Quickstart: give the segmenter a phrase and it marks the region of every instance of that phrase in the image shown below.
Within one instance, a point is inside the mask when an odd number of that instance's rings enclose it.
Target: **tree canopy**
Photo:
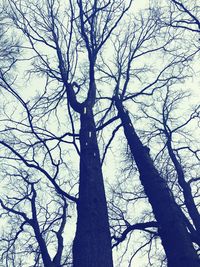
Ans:
[[[200,112],[198,87],[200,82],[199,78],[200,28],[200,6],[197,1],[173,0],[146,1],[118,0],[71,0],[67,1],[55,0],[4,0],[0,7],[0,165],[1,172],[0,201],[0,266],[55,267],[67,266],[82,267],[143,266],[194,267],[200,266],[199,254],[200,240],[199,187],[200,183],[199,168],[199,124]]]

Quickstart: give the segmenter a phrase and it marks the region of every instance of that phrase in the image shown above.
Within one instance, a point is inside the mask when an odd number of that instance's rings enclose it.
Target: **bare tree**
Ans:
[[[55,180],[59,172],[60,163],[56,164],[46,143],[37,132],[32,122],[32,114],[29,109],[34,110],[42,103],[44,97],[39,99],[31,108],[18,96],[17,96],[27,112],[29,122],[32,131],[42,146],[44,146],[51,159],[55,172],[53,177],[38,165],[29,163],[19,152],[11,148],[6,142],[1,141],[1,144],[13,152],[28,167],[37,169],[47,176],[60,194],[76,202],[78,215],[76,233],[73,246],[73,266],[112,266],[111,240],[110,236],[106,202],[100,158],[96,135],[96,130],[93,112],[93,108],[96,98],[95,66],[97,57],[99,52],[106,43],[112,33],[130,6],[132,1],[126,4],[121,1],[100,3],[96,1],[89,3],[82,1],[75,2],[70,1],[66,8],[67,20],[67,24],[63,23],[59,16],[63,12],[59,2],[55,1],[45,1],[39,5],[37,2],[20,4],[16,1],[9,1],[13,21],[17,27],[27,39],[28,45],[35,53],[32,57],[34,60],[35,72],[41,72],[47,75],[47,80],[52,79],[62,84],[62,90],[57,93],[58,104],[63,98],[67,97],[69,112],[73,111],[79,114],[80,118],[80,132],[78,136],[80,143],[80,151],[76,144],[75,135],[73,143],[80,156],[80,169],[79,196],[78,200],[65,193],[58,185]],[[87,62],[86,81],[80,86],[77,73],[76,75],[77,65],[76,55],[82,47],[87,54]],[[53,52],[57,65],[46,57],[40,49],[41,44]],[[4,88],[16,95],[11,87],[3,76]],[[86,92],[83,102],[78,100],[78,93],[83,91],[82,86]],[[51,101],[55,103],[55,98],[51,96]],[[42,7],[46,14],[41,13]]]
[[[170,22],[171,26],[188,30],[192,32],[200,33],[200,22],[199,18],[200,12],[200,7],[197,1],[193,1],[192,3],[188,3],[185,1],[170,0],[173,5],[170,15]]]
[[[143,232],[142,242],[132,250],[128,241],[126,251],[131,250],[129,266],[137,253],[142,249],[150,256],[154,241],[161,237],[169,266],[199,266],[198,256],[194,248],[194,243],[198,244],[192,233],[193,226],[188,219],[188,214],[183,212],[179,206],[178,195],[166,178],[162,176],[156,160],[154,161],[142,135],[137,128],[138,122],[142,116],[135,106],[144,104],[148,106],[157,92],[185,80],[190,74],[190,63],[199,49],[182,43],[180,32],[163,24],[162,9],[151,7],[144,10],[135,17],[127,15],[133,1],[71,1],[64,3],[57,0],[31,1],[22,1],[8,0],[7,15],[24,44],[20,46],[23,52],[20,59],[14,62],[20,65],[26,64],[27,83],[19,79],[13,69],[12,60],[8,64],[6,70],[2,68],[0,83],[3,95],[9,99],[9,103],[2,102],[1,137],[1,162],[7,169],[3,177],[12,178],[12,185],[22,183],[22,192],[15,187],[15,195],[2,196],[0,201],[4,218],[13,217],[10,221],[12,228],[3,242],[2,260],[8,264],[23,264],[19,248],[22,243],[26,255],[31,252],[35,266],[96,266],[113,266],[111,238],[115,247],[120,245],[134,231],[139,230]],[[109,196],[109,218],[105,193],[102,166],[109,161],[109,150],[114,141],[117,149],[121,149],[121,141],[114,138],[123,129],[133,169],[137,181],[131,189],[132,184],[127,179],[127,187],[120,186],[125,180],[119,176],[116,188],[111,190]],[[68,208],[73,202],[77,208],[77,225],[73,245],[65,246],[63,230],[71,226],[67,219]],[[139,218],[127,216],[129,212],[125,205],[132,202],[128,196],[132,196],[133,203],[138,203],[139,199],[144,200],[147,207]],[[175,171],[181,166],[178,155],[173,148],[173,144],[167,138]],[[24,88],[31,81],[36,83],[38,91],[32,98],[26,96]],[[40,195],[44,190],[51,193],[44,203]],[[165,120],[161,122],[165,127],[166,139],[171,130]],[[73,261],[65,251],[66,247],[71,252],[72,247]],[[24,202],[30,205],[23,211]],[[147,198],[153,209],[146,204]],[[14,229],[18,222],[20,227]],[[196,208],[194,200],[192,205]]]
[[[55,195],[51,196],[49,193],[45,201],[41,201],[41,196],[40,185],[38,188],[39,181],[32,182],[28,174],[24,170],[23,172],[19,170],[19,174],[10,172],[12,168],[10,167],[8,176],[14,176],[16,180],[18,175],[18,192],[11,196],[4,196],[5,200],[0,199],[0,204],[4,211],[3,216],[9,215],[11,224],[17,228],[11,230],[9,227],[1,241],[6,247],[3,251],[1,259],[4,263],[4,259],[6,259],[6,266],[11,266],[8,264],[18,265],[20,261],[19,254],[23,253],[27,256],[32,255],[34,259],[34,266],[39,266],[41,258],[43,262],[44,266],[64,266],[63,253],[63,249],[64,247],[62,234],[67,220],[67,207],[66,198],[57,196],[57,200]],[[52,259],[49,250],[50,246],[52,251],[55,249],[54,256]],[[13,257],[12,261],[10,258],[11,254]],[[23,246],[20,251],[19,246]],[[51,236],[55,235],[56,239]],[[48,190],[46,190],[47,195]]]
[[[195,266],[199,266],[199,261],[194,249],[188,232],[181,212],[172,195],[165,180],[160,175],[154,166],[149,154],[148,148],[144,147],[137,135],[134,129],[131,121],[127,113],[119,103],[116,103],[120,117],[123,123],[124,131],[139,171],[142,184],[150,202],[159,226],[159,234],[161,237],[168,261],[168,266],[172,266],[180,264],[183,266],[187,266],[192,263]],[[176,248],[176,252],[172,246],[172,241]]]
[[[129,115],[128,109],[123,106],[123,102],[135,98],[140,95],[152,95],[157,88],[163,88],[168,84],[172,84],[176,81],[181,79],[181,73],[173,68],[174,64],[178,67],[182,64],[188,65],[188,61],[192,55],[176,54],[174,49],[169,49],[170,40],[159,47],[157,45],[151,50],[143,50],[148,46],[143,43],[150,43],[152,48],[152,40],[155,41],[155,36],[151,34],[150,28],[155,34],[157,25],[154,20],[151,25],[151,20],[148,20],[147,24],[143,23],[139,39],[134,48],[134,38],[125,36],[124,43],[119,44],[117,51],[118,57],[116,61],[116,65],[118,69],[117,75],[113,75],[112,70],[107,66],[107,71],[103,70],[101,71],[116,82],[113,100],[117,109],[118,115],[122,123],[126,138],[140,174],[140,179],[153,210],[156,219],[158,224],[158,232],[161,238],[167,256],[168,266],[174,266],[176,265],[187,266],[192,263],[194,265],[199,266],[199,262],[198,257],[192,243],[183,214],[176,202],[169,188],[167,183],[156,168],[150,155],[148,146],[144,146],[136,132],[134,124]],[[130,84],[134,67],[134,60],[146,54],[150,54],[158,50],[169,51],[174,55],[173,60],[169,63],[161,70],[153,81],[135,93],[130,93]],[[176,250],[172,247],[172,242]],[[172,71],[169,76],[169,70]],[[194,50],[194,54],[198,53]],[[128,46],[126,41],[129,41]]]
[[[173,167],[171,171],[177,179],[178,185],[181,188],[176,188],[181,191],[181,196],[183,193],[183,200],[179,204],[186,207],[187,213],[192,221],[195,229],[190,225],[191,232],[197,243],[199,243],[198,239],[199,225],[198,221],[199,219],[198,205],[195,201],[195,195],[199,195],[197,191],[192,189],[190,180],[198,181],[198,173],[194,172],[198,165],[199,155],[198,142],[191,133],[188,126],[198,122],[199,118],[199,107],[195,106],[189,116],[185,118],[179,115],[185,113],[178,110],[178,106],[181,106],[181,102],[189,98],[190,94],[188,92],[178,91],[175,92],[167,87],[166,93],[163,91],[160,101],[162,101],[162,105],[158,108],[159,101],[157,98],[157,108],[155,108],[155,115],[149,113],[144,106],[143,111],[146,118],[149,118],[153,121],[151,125],[155,128],[154,137],[150,133],[149,138],[155,138],[157,134],[162,140],[163,146],[156,156],[157,160],[162,161],[162,157],[166,158],[165,148],[168,152],[168,154]],[[193,167],[193,175],[189,174],[189,169]],[[189,157],[191,162],[187,162],[182,158],[188,158]],[[171,182],[173,187],[175,186],[174,179]],[[182,142],[182,135],[186,139]],[[171,165],[168,159],[167,162],[168,166]],[[169,167],[167,172],[170,172]],[[179,136],[177,143],[177,136]],[[190,163],[192,167],[189,167]]]

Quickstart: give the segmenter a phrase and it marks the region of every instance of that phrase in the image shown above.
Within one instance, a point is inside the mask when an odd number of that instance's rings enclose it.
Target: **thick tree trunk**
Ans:
[[[80,174],[79,195],[79,199],[77,205],[78,215],[77,224],[77,228],[73,246],[73,267],[113,267],[112,258],[111,241],[109,229],[108,217],[103,178],[100,161],[99,151],[97,143],[95,124],[92,111],[92,108],[88,108],[84,107],[84,112],[80,113],[81,119],[80,142]]]
[[[153,210],[154,214],[159,226],[159,232],[167,258],[169,267],[199,267],[200,263],[197,255],[193,247],[190,237],[183,219],[182,213],[168,187],[166,182],[160,175],[154,165],[149,154],[148,148],[143,146],[143,145],[136,133],[128,114],[124,109],[120,100],[116,100],[116,105],[118,113],[123,125],[124,131],[126,137],[140,174],[140,179]]]

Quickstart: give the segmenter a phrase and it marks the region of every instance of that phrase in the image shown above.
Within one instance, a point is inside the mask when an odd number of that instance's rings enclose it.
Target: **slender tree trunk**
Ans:
[[[36,239],[39,245],[42,258],[44,266],[45,267],[60,267],[58,266],[57,266],[53,263],[49,254],[47,248],[46,244],[42,236],[41,235],[39,228],[39,226],[36,221],[33,225],[33,227],[35,234]]]
[[[92,111],[92,108],[85,107],[83,112],[80,114],[81,118],[80,141],[80,173],[79,196],[77,207],[78,213],[77,228],[73,246],[73,267],[113,267],[112,258],[111,241],[109,229],[108,217],[103,178],[100,161],[99,151],[97,143],[95,124]]]
[[[56,267],[52,261],[50,255],[48,251],[47,245],[41,233],[40,228],[38,221],[37,215],[36,202],[37,193],[35,189],[33,184],[32,183],[32,188],[33,196],[31,200],[32,216],[33,216],[30,224],[32,227],[34,231],[35,235],[35,237],[39,245],[40,250],[44,266],[45,267]],[[59,267],[58,265],[57,267]]]
[[[195,227],[198,232],[198,233],[200,237],[200,215],[194,201],[194,198],[193,198],[190,185],[185,181],[185,177],[183,169],[175,154],[174,153],[171,143],[170,137],[166,135],[166,136],[168,139],[167,143],[167,147],[169,154],[170,157],[174,165],[175,169],[177,173],[178,178],[178,182],[181,187],[183,190],[183,194],[185,202],[186,207]]]
[[[149,154],[148,148],[143,145],[136,133],[128,114],[124,109],[120,100],[116,100],[116,105],[118,113],[123,125],[124,131],[126,137],[140,174],[140,179],[153,210],[156,219],[159,225],[159,232],[168,261],[168,267],[199,267],[200,263],[197,255],[193,247],[191,239],[183,219],[182,213],[169,189],[165,180],[160,175],[154,165]]]

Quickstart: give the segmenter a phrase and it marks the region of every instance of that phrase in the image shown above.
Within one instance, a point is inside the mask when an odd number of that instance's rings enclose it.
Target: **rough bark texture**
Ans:
[[[183,219],[181,211],[174,199],[164,179],[160,176],[151,159],[148,148],[143,145],[136,133],[128,114],[124,109],[119,99],[116,103],[117,110],[124,128],[124,132],[136,163],[140,174],[140,179],[150,203],[159,226],[159,232],[167,258],[169,267],[199,267],[200,263],[197,255],[193,247],[190,237]]]
[[[111,240],[110,236],[106,201],[99,153],[97,142],[95,124],[92,111],[92,108],[86,108],[85,106],[83,113],[81,113],[80,148],[81,146],[80,161],[80,173],[79,196],[77,207],[78,213],[77,228],[73,246],[73,267],[113,267],[112,259]]]

